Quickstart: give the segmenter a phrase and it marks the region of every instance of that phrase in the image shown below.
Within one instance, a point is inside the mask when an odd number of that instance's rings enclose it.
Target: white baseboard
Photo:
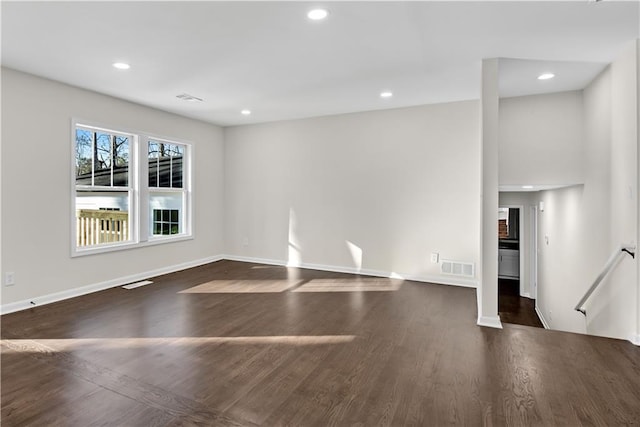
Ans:
[[[157,269],[118,278],[94,284],[63,291],[12,303],[4,304],[0,306],[0,314],[6,314],[60,301],[71,298],[127,284],[133,282],[198,266],[221,260],[223,256],[215,256],[196,260],[164,267]]]
[[[536,305],[535,310],[535,311],[539,318],[545,329],[550,329],[549,325],[543,315],[539,308]]]
[[[497,316],[480,316],[477,321],[477,325],[480,326],[495,328],[499,329],[503,329],[503,327],[499,317]]]
[[[6,314],[52,303],[92,293],[161,275],[179,271],[224,259],[238,261],[281,266],[287,266],[286,261],[269,259],[228,255],[218,255],[135,274],[72,289],[6,304],[0,305],[0,314]],[[365,269],[358,270],[352,267],[333,266],[317,264],[302,263],[294,267],[306,269],[355,274],[378,277],[393,278],[447,285],[477,288],[477,281],[463,278],[451,278],[436,276],[427,276],[405,275],[389,272]]]
[[[443,285],[459,286],[463,287],[476,288],[478,284],[476,280],[464,278],[449,278],[445,276],[429,276],[407,275],[399,273],[367,269],[358,269],[351,267],[306,263],[302,263],[294,265],[287,264],[284,260],[279,260],[249,257],[225,254],[221,257],[228,260],[272,265],[294,267],[298,268],[352,274],[358,274],[368,276],[403,279],[406,280],[431,283]]]
[[[286,266],[286,263],[278,260],[262,258],[231,255],[226,254],[222,255],[222,259],[233,261],[245,262],[262,264],[280,266]]]
[[[530,299],[534,299],[534,298],[530,293],[526,293],[526,292],[520,295],[521,297],[525,297]]]
[[[640,346],[640,334],[632,334],[628,337],[628,341],[637,346]]]

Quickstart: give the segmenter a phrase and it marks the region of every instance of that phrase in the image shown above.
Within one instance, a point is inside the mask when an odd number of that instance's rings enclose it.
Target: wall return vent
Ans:
[[[473,278],[475,276],[474,267],[474,263],[456,261],[448,260],[441,260],[441,273],[451,275],[460,276]]]

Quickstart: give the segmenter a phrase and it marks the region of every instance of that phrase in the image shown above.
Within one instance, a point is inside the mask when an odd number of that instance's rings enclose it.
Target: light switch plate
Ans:
[[[6,272],[5,274],[5,278],[4,282],[5,286],[11,286],[15,285],[15,273],[13,272]]]

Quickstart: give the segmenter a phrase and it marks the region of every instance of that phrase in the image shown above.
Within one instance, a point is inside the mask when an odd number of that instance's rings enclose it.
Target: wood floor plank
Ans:
[[[44,345],[32,340],[3,340],[3,345],[15,352],[28,353],[30,357],[41,362],[52,364],[62,370],[86,381],[92,383],[143,404],[166,412],[174,417],[197,422],[214,422],[218,425],[225,426],[240,426],[249,424],[245,422],[237,422],[228,418],[193,401],[184,398],[165,389],[159,389],[155,387],[116,373],[110,369],[98,366],[87,360],[76,358],[69,354],[55,351]]]
[[[116,288],[1,317],[2,425],[125,425],[129,426],[284,425],[309,426],[540,425],[640,425],[640,349],[625,341],[551,331],[527,326],[505,324],[503,330],[478,327],[474,289],[229,261],[223,261],[153,278],[153,284],[131,290]]]

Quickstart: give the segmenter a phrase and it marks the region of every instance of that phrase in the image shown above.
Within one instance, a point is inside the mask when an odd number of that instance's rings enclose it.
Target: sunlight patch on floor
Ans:
[[[372,278],[370,279],[314,279],[295,289],[291,292],[351,292],[374,291],[398,291],[401,287],[403,282],[400,280],[378,279]]]
[[[182,294],[193,293],[276,293],[283,292],[302,283],[301,280],[237,280],[214,280],[177,292]]]
[[[155,346],[174,346],[178,347],[189,346],[212,345],[276,345],[305,346],[339,344],[348,343],[354,341],[356,335],[320,335],[316,336],[308,335],[306,336],[243,336],[221,337],[163,337],[141,338],[81,338],[59,339],[39,339],[35,340],[21,339],[2,340],[3,347],[2,352],[6,354],[13,353],[30,353],[63,352],[79,350],[109,350],[143,348]]]

